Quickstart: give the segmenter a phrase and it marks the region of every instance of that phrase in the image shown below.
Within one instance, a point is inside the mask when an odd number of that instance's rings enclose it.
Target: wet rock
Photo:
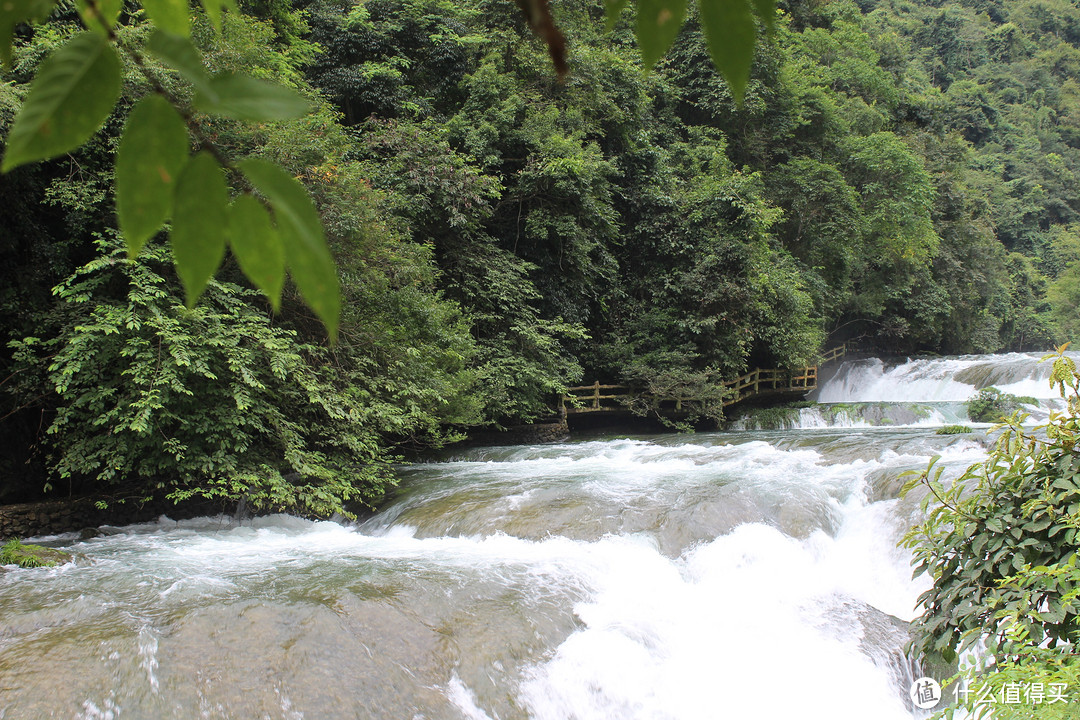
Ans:
[[[823,619],[832,627],[849,627],[859,635],[859,650],[878,665],[889,669],[894,684],[905,705],[910,706],[909,691],[913,682],[920,677],[930,677],[943,684],[958,671],[956,663],[933,662],[912,655],[907,648],[911,638],[909,623],[856,599],[848,597],[838,597],[836,603],[823,613]],[[951,704],[950,695],[946,693],[937,711]],[[929,717],[929,712],[916,717]]]
[[[27,545],[14,540],[0,548],[0,564],[15,565],[26,568],[39,567],[53,567],[73,562],[74,558],[70,553],[37,545]]]

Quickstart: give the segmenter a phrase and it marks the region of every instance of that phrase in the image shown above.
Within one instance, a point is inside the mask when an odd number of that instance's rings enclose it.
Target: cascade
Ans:
[[[965,402],[980,389],[992,386],[1010,394],[1045,399],[1059,397],[1048,383],[1051,367],[1049,362],[1041,362],[1042,353],[1011,353],[1002,355],[976,355],[953,357],[911,359],[893,364],[876,358],[844,361],[819,388],[815,400],[824,403],[851,402]]]
[[[401,468],[401,488],[379,513],[359,524],[308,521],[290,517],[212,518],[115,528],[93,539],[63,536],[43,540],[82,556],[73,566],[0,572],[0,718],[337,718],[687,720],[726,717],[837,719],[915,717],[906,693],[917,671],[901,651],[926,577],[911,578],[910,556],[895,544],[918,511],[918,498],[898,499],[902,471],[922,468],[934,454],[950,475],[985,456],[980,435],[940,436],[926,417],[875,426],[860,415],[833,422],[822,417],[788,430],[588,437],[561,444],[457,450],[442,459]],[[941,410],[987,384],[1045,399],[1052,396],[1035,355],[1001,355],[886,363],[872,360],[844,363],[820,389],[820,402],[875,403],[884,417],[911,403]]]

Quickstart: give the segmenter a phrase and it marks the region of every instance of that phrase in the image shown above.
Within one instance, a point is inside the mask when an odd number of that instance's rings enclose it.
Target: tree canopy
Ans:
[[[11,51],[0,86],[0,136],[4,143],[0,316],[6,335],[3,423],[13,443],[2,464],[25,479],[0,487],[0,498],[36,497],[42,484],[134,498],[156,493],[254,499],[266,506],[327,514],[358,498],[374,503],[401,451],[452,441],[469,427],[527,422],[550,414],[558,392],[584,378],[672,389],[710,387],[751,367],[797,367],[813,361],[824,342],[856,339],[882,352],[978,352],[1046,348],[1075,331],[1080,159],[1074,8],[1070,3],[881,2],[777,3],[606,3],[566,0],[525,10],[497,0],[252,0],[234,7],[219,3],[169,15],[170,6],[19,4],[2,22]],[[559,32],[570,72],[563,75],[534,27],[549,41]],[[745,62],[716,49],[728,31],[742,34]],[[89,71],[101,87],[78,82]]]

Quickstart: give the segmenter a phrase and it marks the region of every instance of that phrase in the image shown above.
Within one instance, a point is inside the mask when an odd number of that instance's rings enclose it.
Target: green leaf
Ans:
[[[606,19],[606,27],[607,31],[611,31],[615,26],[623,9],[625,8],[628,0],[605,0],[604,3]]]
[[[252,184],[271,204],[284,247],[287,263],[293,279],[305,300],[326,326],[332,340],[336,340],[340,311],[340,288],[335,265],[324,236],[319,216],[306,191],[300,183],[279,167],[265,160],[250,158],[239,162],[240,169]]]
[[[43,22],[51,13],[57,1],[53,0],[0,0],[0,59],[5,67],[10,67],[12,59],[11,51],[14,26],[24,22]]]
[[[190,35],[189,9],[187,0],[141,0],[142,5],[152,23],[163,31],[176,35],[186,37]]]
[[[775,5],[775,0],[751,0],[759,16],[765,23],[768,30],[771,31],[775,28],[775,16],[776,12]]]
[[[1025,528],[1025,531],[1029,533],[1036,533],[1047,529],[1053,522],[1050,517],[1043,517],[1032,520]]]
[[[192,308],[223,259],[225,250],[225,232],[228,219],[228,190],[222,168],[214,157],[204,151],[192,157],[179,177],[176,189],[172,230],[170,237],[177,273],[185,289],[187,305]]]
[[[150,37],[146,45],[147,49],[154,55],[179,73],[192,84],[199,92],[212,93],[210,85],[210,77],[206,70],[201,54],[188,38],[156,30]]]
[[[311,106],[308,100],[294,90],[271,82],[240,74],[226,73],[213,77],[207,91],[200,91],[194,102],[195,107],[207,114],[247,121],[269,121],[290,119],[302,116],[310,111]]]
[[[223,10],[228,9],[236,12],[237,8],[235,0],[200,0],[207,16],[215,30],[220,33]]]
[[[285,252],[280,235],[272,225],[270,215],[261,202],[251,195],[238,196],[231,206],[228,225],[228,238],[229,244],[244,274],[266,295],[275,311],[279,309],[281,292],[284,283],[285,267]]]
[[[1074,477],[1070,476],[1071,477],[1064,477],[1056,479],[1052,484],[1051,487],[1068,492],[1073,492],[1077,491],[1077,484]]]
[[[131,112],[118,148],[115,170],[116,201],[119,226],[125,238],[130,258],[136,256],[148,239],[154,235],[169,218],[173,207],[173,196],[178,178],[188,159],[189,141],[186,125],[171,104],[161,96],[155,94],[144,97]]]
[[[686,12],[686,0],[640,0],[637,9],[637,37],[642,56],[644,66],[649,69],[667,52],[682,26]]]
[[[122,0],[98,0],[92,5],[86,0],[76,0],[76,7],[85,27],[107,37],[115,26],[122,8]]]
[[[24,164],[61,155],[80,146],[100,128],[113,108],[121,90],[120,63],[113,48],[104,37],[91,31],[85,31],[76,35],[42,63],[23,105],[15,119],[9,135],[1,169],[5,172]]]
[[[699,4],[702,24],[710,54],[717,68],[724,77],[737,103],[742,103],[752,64],[757,32],[756,22],[747,0],[701,0]]]

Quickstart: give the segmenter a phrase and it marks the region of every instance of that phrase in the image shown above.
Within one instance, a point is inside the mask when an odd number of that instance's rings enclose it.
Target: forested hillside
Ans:
[[[1080,331],[1080,188],[1080,7],[1068,0],[929,2],[780,2],[776,30],[760,44],[744,103],[740,107],[713,68],[693,15],[667,57],[646,74],[633,35],[633,6],[609,33],[600,1],[562,0],[551,4],[568,42],[571,73],[561,82],[513,3],[500,0],[257,0],[226,16],[220,36],[198,17],[192,36],[214,70],[237,68],[285,83],[311,99],[317,109],[299,120],[250,124],[197,115],[203,134],[227,154],[272,158],[305,184],[318,206],[340,272],[344,310],[336,345],[290,287],[275,314],[230,258],[195,309],[187,309],[164,242],[153,242],[135,263],[125,260],[114,220],[112,161],[127,112],[148,89],[143,75],[126,66],[122,100],[103,130],[71,156],[18,168],[2,177],[0,319],[5,329],[2,502],[68,492],[247,498],[260,507],[327,514],[352,501],[376,502],[390,475],[387,467],[402,448],[439,445],[471,427],[529,421],[549,414],[556,392],[582,379],[697,388],[753,367],[795,367],[811,362],[824,343],[855,339],[878,351],[951,353],[1050,348]],[[6,134],[36,66],[79,26],[75,11],[60,9],[44,27],[17,29],[15,61],[0,85],[0,129]],[[148,28],[135,13],[123,16],[117,34],[138,43]],[[182,99],[192,91],[174,71],[151,68]]]

